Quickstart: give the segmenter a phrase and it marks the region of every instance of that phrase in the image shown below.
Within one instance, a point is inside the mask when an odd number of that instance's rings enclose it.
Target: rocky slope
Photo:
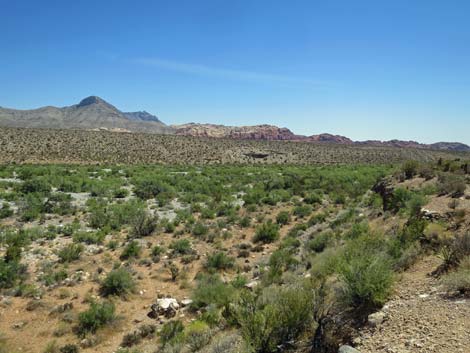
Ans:
[[[236,126],[229,126],[213,124],[206,124],[188,123],[190,124],[176,125],[171,126],[176,129],[176,134],[180,135],[198,137],[225,138],[234,139],[257,140],[284,140],[293,141],[316,142],[323,142],[347,144],[351,144],[354,142],[346,137],[337,135],[327,134],[322,134],[309,136],[297,135],[287,128],[282,128],[272,125]]]
[[[438,281],[429,274],[438,267],[443,260],[431,255],[418,263],[411,269],[404,274],[396,289],[396,295],[387,304],[380,313],[375,315],[373,322],[376,327],[367,327],[363,329],[359,337],[355,340],[361,353],[387,352],[394,353],[403,353],[420,352],[425,353],[455,352],[466,353],[470,352],[470,302],[464,299],[448,299],[440,286]]]
[[[144,132],[165,134],[173,132],[173,129],[164,124],[156,117],[146,112],[140,112],[126,113],[122,112],[112,105],[100,98],[95,96],[91,96],[84,99],[79,103],[75,105],[60,108],[49,106],[31,110],[19,110],[4,108],[0,108],[0,126],[6,127],[70,129],[99,130],[106,130],[124,132]]]

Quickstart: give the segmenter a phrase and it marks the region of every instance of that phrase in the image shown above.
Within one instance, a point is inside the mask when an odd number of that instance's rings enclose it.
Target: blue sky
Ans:
[[[175,124],[193,121],[240,125],[267,123],[288,127],[296,133],[311,134],[326,132],[341,134],[357,140],[398,138],[432,142],[444,140],[470,143],[470,4],[468,0],[335,0],[325,1],[229,0],[108,1],[100,0],[14,1],[0,0],[0,106],[26,109],[45,105],[68,106],[89,95],[98,95],[125,111],[146,110],[157,115],[166,123]]]

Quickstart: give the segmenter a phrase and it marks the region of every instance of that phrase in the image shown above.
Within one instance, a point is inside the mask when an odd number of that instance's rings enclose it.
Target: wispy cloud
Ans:
[[[135,63],[166,70],[194,75],[217,77],[223,79],[268,83],[289,84],[289,83],[304,84],[319,86],[326,86],[330,83],[312,79],[265,73],[251,71],[228,69],[217,67],[196,64],[186,63],[170,60],[166,60],[158,58],[139,58],[133,60]]]

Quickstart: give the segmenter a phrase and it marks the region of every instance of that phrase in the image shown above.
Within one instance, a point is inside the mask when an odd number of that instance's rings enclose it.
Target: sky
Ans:
[[[193,122],[237,125],[272,124],[289,128],[296,133],[309,135],[325,132],[344,135],[356,140],[376,139],[385,140],[396,138],[423,142],[458,141],[470,144],[470,1],[466,0],[210,0],[129,1],[125,0],[59,0],[23,1],[0,0],[0,106],[22,109],[29,109],[47,105],[62,106],[73,105],[89,95],[97,95],[124,111],[145,110],[158,116],[167,124]]]

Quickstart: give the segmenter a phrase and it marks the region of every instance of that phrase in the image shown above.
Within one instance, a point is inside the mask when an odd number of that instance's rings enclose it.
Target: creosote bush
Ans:
[[[209,271],[226,270],[234,267],[235,262],[234,258],[227,256],[227,254],[223,252],[217,252],[208,256],[207,260],[205,264],[205,268],[209,270]]]
[[[279,229],[278,225],[269,220],[269,221],[263,224],[256,229],[256,232],[253,240],[254,242],[269,243],[273,242],[279,238]]]
[[[100,288],[100,294],[106,297],[112,295],[120,296],[124,296],[128,295],[134,291],[135,287],[135,282],[131,274],[127,270],[123,268],[119,268],[110,272],[103,281]]]
[[[100,303],[94,302],[91,303],[89,309],[79,314],[78,318],[77,335],[83,336],[89,333],[94,333],[100,328],[110,323],[115,320],[115,307],[113,303],[106,301]]]
[[[237,304],[234,310],[234,315],[241,328],[241,332],[245,340],[255,352],[264,353],[276,352],[279,346],[297,338],[305,329],[314,323],[313,317],[314,307],[314,291],[308,285],[300,284],[285,286],[278,286],[274,285],[265,288],[259,296],[248,291],[243,291]]]

